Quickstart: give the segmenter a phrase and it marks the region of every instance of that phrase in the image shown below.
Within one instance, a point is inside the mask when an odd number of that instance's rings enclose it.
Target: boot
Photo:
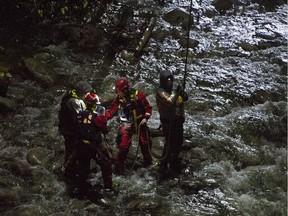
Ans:
[[[72,198],[83,199],[90,186],[87,182],[81,182],[80,184],[79,180],[71,189],[69,192],[69,196]]]
[[[124,161],[125,161],[128,154],[128,149],[120,149],[117,156],[115,168],[115,173],[118,175],[123,175],[125,170],[125,168]]]
[[[178,158],[173,158],[170,163],[170,166],[169,167],[172,173],[176,174],[176,175],[181,173],[182,169],[185,168],[185,164],[181,161],[181,159],[177,157]]]
[[[160,182],[167,179],[169,176],[169,172],[167,163],[161,162],[158,170],[158,181]]]

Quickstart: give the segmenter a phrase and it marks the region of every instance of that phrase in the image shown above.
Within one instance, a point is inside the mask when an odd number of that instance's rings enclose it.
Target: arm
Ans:
[[[114,117],[117,113],[119,105],[117,101],[117,98],[113,100],[111,106],[111,108],[105,112],[105,116],[107,119],[108,120],[109,120]]]
[[[152,113],[152,107],[145,96],[140,90],[138,93],[138,100],[140,105],[144,108],[144,112],[145,112],[143,117],[147,120],[151,117]]]
[[[178,85],[176,92],[176,93],[178,96],[178,101],[182,101],[183,102],[188,100],[188,94],[187,94],[182,86]]]
[[[85,110],[86,109],[86,105],[85,104],[82,100],[74,98],[70,98],[67,102],[67,106],[73,113],[78,114],[80,112]]]
[[[160,89],[157,89],[156,96],[159,100],[159,101],[169,107],[175,106],[174,105],[178,97],[178,95],[174,92],[176,91],[172,91],[170,94],[162,88],[158,88]]]
[[[97,116],[94,120],[95,124],[99,127],[102,134],[104,134],[104,135],[109,133],[109,129],[107,125],[107,120],[105,116],[103,115],[97,115]]]

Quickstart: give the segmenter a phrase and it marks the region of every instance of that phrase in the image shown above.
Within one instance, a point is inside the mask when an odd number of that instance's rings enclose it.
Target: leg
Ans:
[[[76,168],[77,170],[76,157],[75,140],[76,140],[74,136],[66,136],[64,137],[65,141],[65,149],[64,166],[64,172],[66,176],[73,178],[76,176]]]
[[[130,145],[131,145],[132,139],[132,135],[131,124],[126,124],[128,125],[123,125],[119,128],[118,132],[117,141],[119,151],[116,158],[116,170],[115,170],[117,174],[123,174],[125,169],[124,163],[127,157]]]
[[[76,196],[78,198],[82,198],[85,194],[87,191],[89,187],[87,183],[88,175],[89,177],[90,167],[90,159],[82,158],[77,158],[77,160],[79,168],[77,173],[78,175],[75,180],[75,186],[72,192],[72,196]]]
[[[158,169],[159,176],[159,180],[161,180],[165,179],[168,175],[168,165],[170,160],[171,154],[171,132],[170,123],[166,123],[162,122],[162,128],[164,135],[165,139],[164,148],[162,152],[162,156],[160,162],[159,171]]]
[[[96,157],[96,161],[99,165],[101,168],[102,175],[104,187],[106,189],[112,189],[112,162],[108,152],[103,146],[100,146],[98,149]]]
[[[171,147],[172,152],[170,160],[170,167],[173,172],[178,173],[182,171],[180,170],[184,167],[183,166],[179,157],[183,143],[183,121],[176,121],[173,128]]]
[[[173,145],[173,135],[172,133],[173,129],[172,125],[168,122],[169,123],[164,122],[166,123],[162,123],[162,128],[164,135],[165,139],[164,148],[162,152],[162,158],[160,164],[163,167],[167,167],[170,161],[172,153],[173,153],[171,146]]]
[[[151,147],[152,142],[151,141],[148,132],[148,128],[146,126],[139,129],[141,130],[140,133],[139,142],[141,150],[141,152],[143,156],[143,162],[144,160],[143,166],[146,167],[152,165]]]
[[[72,195],[79,197],[77,198],[82,198],[86,193],[90,187],[91,187],[87,181],[89,176],[90,170],[90,162],[92,158],[95,158],[96,152],[91,146],[91,144],[83,144],[82,142],[78,142],[76,146],[77,146],[76,151],[77,174],[75,178],[75,187],[72,193]]]

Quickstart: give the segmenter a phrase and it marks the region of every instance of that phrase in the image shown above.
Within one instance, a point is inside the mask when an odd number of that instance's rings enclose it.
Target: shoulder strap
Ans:
[[[132,89],[131,88],[129,93],[130,95],[130,100],[133,101],[138,99],[138,94],[139,90],[137,89],[138,90]]]

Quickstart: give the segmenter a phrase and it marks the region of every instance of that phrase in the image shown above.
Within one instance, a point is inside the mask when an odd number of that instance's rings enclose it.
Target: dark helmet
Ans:
[[[92,91],[92,88],[90,84],[86,81],[78,81],[75,86],[75,89],[78,96],[80,96],[84,95],[89,92]]]
[[[129,88],[130,86],[128,82],[125,78],[119,78],[115,83],[115,91],[125,92],[124,91],[124,90]]]
[[[164,89],[169,92],[171,91],[173,86],[167,86],[167,82],[169,78],[172,82],[173,83],[174,78],[172,73],[168,71],[161,71],[160,74],[160,87]]]
[[[87,94],[84,100],[84,101],[87,106],[88,107],[92,107],[96,105],[100,105],[101,104],[100,99],[100,97],[94,93],[90,93],[88,94]]]

